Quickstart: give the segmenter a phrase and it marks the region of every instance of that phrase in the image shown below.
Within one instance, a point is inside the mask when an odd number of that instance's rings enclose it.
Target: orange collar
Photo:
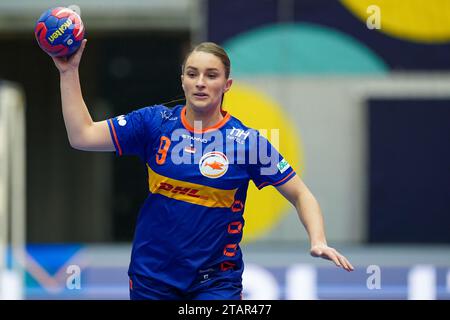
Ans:
[[[181,121],[184,127],[191,132],[196,133],[204,133],[215,130],[219,129],[226,124],[226,122],[230,119],[231,115],[227,112],[225,112],[224,117],[224,118],[214,125],[210,127],[205,128],[199,131],[200,130],[194,130],[194,129],[189,123],[186,118],[186,107],[185,105],[181,111]]]

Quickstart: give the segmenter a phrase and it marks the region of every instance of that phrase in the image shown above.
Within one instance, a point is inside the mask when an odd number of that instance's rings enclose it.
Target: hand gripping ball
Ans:
[[[84,37],[84,28],[83,23],[79,15],[71,9],[63,7],[57,7],[48,10],[43,13],[38,20],[35,27],[35,36],[40,47],[49,55],[55,57],[64,57],[69,56],[75,52],[79,48]]]

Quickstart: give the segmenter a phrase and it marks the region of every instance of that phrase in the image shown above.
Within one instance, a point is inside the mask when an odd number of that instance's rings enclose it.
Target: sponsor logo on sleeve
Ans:
[[[128,123],[127,122],[125,118],[125,115],[121,115],[117,117],[117,121],[119,125],[120,126],[124,126]]]
[[[289,167],[290,169],[290,164],[284,159],[282,159],[277,165],[277,167],[280,172],[280,173],[284,173]]]

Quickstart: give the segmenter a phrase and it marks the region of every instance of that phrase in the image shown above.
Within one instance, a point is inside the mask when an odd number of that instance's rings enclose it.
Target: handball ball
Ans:
[[[51,56],[56,57],[64,57],[69,56],[75,52],[79,48],[84,37],[84,28],[83,23],[79,15],[71,9],[63,7],[58,7],[47,10],[43,13],[38,20],[35,27],[35,36],[41,49]]]

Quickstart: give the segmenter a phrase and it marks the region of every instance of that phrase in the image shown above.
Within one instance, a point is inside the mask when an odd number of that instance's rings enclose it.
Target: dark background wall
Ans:
[[[450,128],[448,124],[450,119],[450,99],[424,99],[398,98],[396,99],[373,99],[368,101],[369,113],[369,217],[369,241],[385,243],[393,242],[408,243],[450,243],[450,203],[448,191],[450,187]]]
[[[119,159],[112,153],[91,153],[74,150],[69,146],[62,116],[58,72],[51,59],[37,46],[33,33],[19,35],[0,34],[0,78],[17,82],[23,86],[26,93],[27,153],[27,236],[28,242],[82,242],[131,241],[138,210],[147,193],[147,183],[145,167],[138,159],[130,158]],[[182,58],[189,45],[189,34],[184,32],[168,32],[150,33],[139,32],[121,33],[109,32],[104,34],[94,33],[87,34],[88,42],[80,67],[80,75],[84,98],[94,120],[102,120],[145,106],[170,100],[182,93],[179,78]]]

